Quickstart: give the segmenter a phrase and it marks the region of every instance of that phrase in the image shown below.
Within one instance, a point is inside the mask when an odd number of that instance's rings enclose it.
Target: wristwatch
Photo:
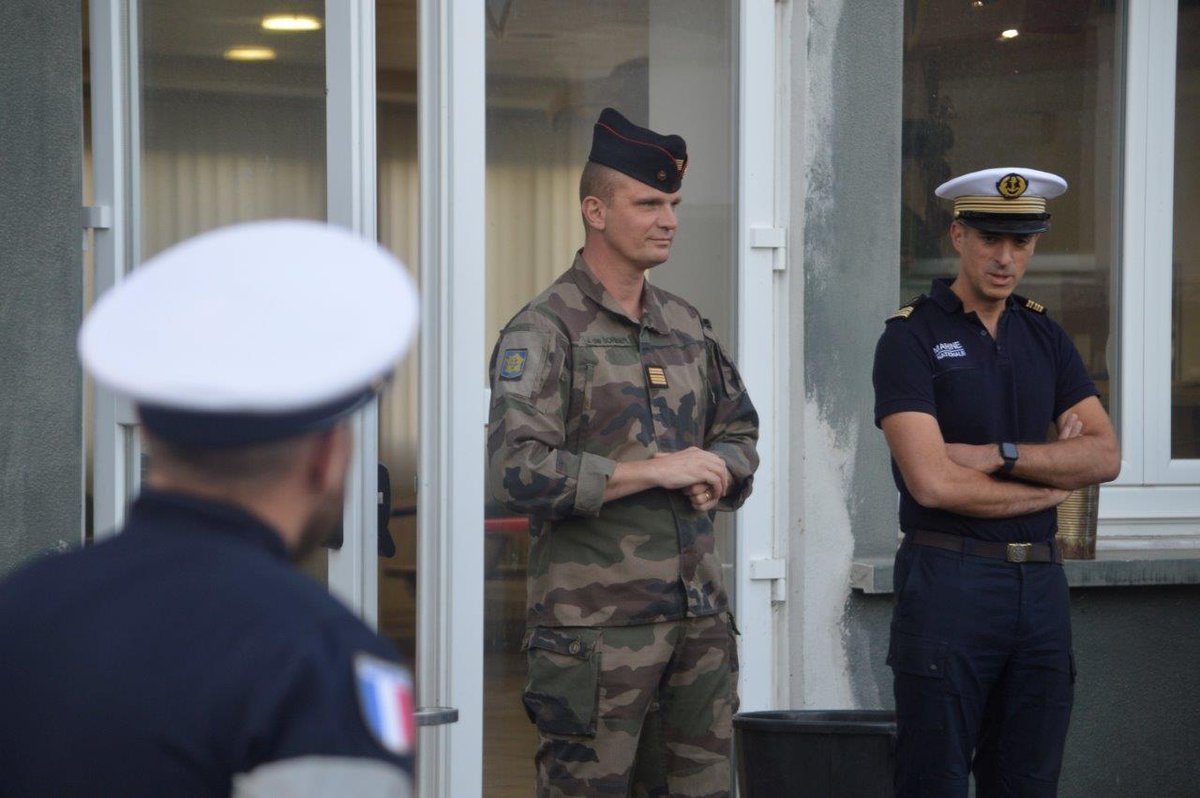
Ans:
[[[1019,451],[1017,445],[1011,442],[1001,442],[999,445],[999,453],[1003,460],[1003,464],[996,473],[1003,474],[1009,474],[1013,469],[1019,457]]]

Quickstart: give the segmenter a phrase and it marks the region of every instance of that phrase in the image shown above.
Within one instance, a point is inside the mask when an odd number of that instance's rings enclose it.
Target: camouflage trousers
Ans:
[[[556,798],[571,796],[611,796],[713,798],[730,795],[732,717],[738,708],[736,628],[728,614],[622,627],[535,627],[526,633],[529,677],[523,698],[528,713],[539,729],[539,744],[535,758],[539,797]]]

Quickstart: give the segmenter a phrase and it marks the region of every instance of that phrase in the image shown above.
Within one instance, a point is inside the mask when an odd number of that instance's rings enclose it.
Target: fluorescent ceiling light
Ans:
[[[322,28],[322,21],[312,15],[288,14],[269,15],[262,19],[261,26],[264,30],[290,32],[314,31]]]
[[[1000,38],[1008,40],[1015,39],[1020,35],[1018,30],[1014,28],[1004,30],[1000,35]]]
[[[274,48],[259,46],[238,46],[227,49],[223,54],[225,59],[237,61],[262,61],[273,60],[277,57]]]

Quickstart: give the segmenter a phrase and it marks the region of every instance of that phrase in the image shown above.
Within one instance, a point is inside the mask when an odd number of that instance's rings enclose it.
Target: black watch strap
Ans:
[[[999,445],[999,452],[1004,462],[997,473],[1004,474],[1009,474],[1013,469],[1019,457],[1019,451],[1017,445],[1011,442],[1001,442]]]

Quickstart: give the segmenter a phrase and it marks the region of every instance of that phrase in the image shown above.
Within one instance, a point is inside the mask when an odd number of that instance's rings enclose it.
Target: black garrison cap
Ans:
[[[672,193],[679,190],[688,162],[685,140],[677,135],[663,135],[633,124],[613,108],[604,108],[594,127],[590,161],[612,168],[661,191]]]

